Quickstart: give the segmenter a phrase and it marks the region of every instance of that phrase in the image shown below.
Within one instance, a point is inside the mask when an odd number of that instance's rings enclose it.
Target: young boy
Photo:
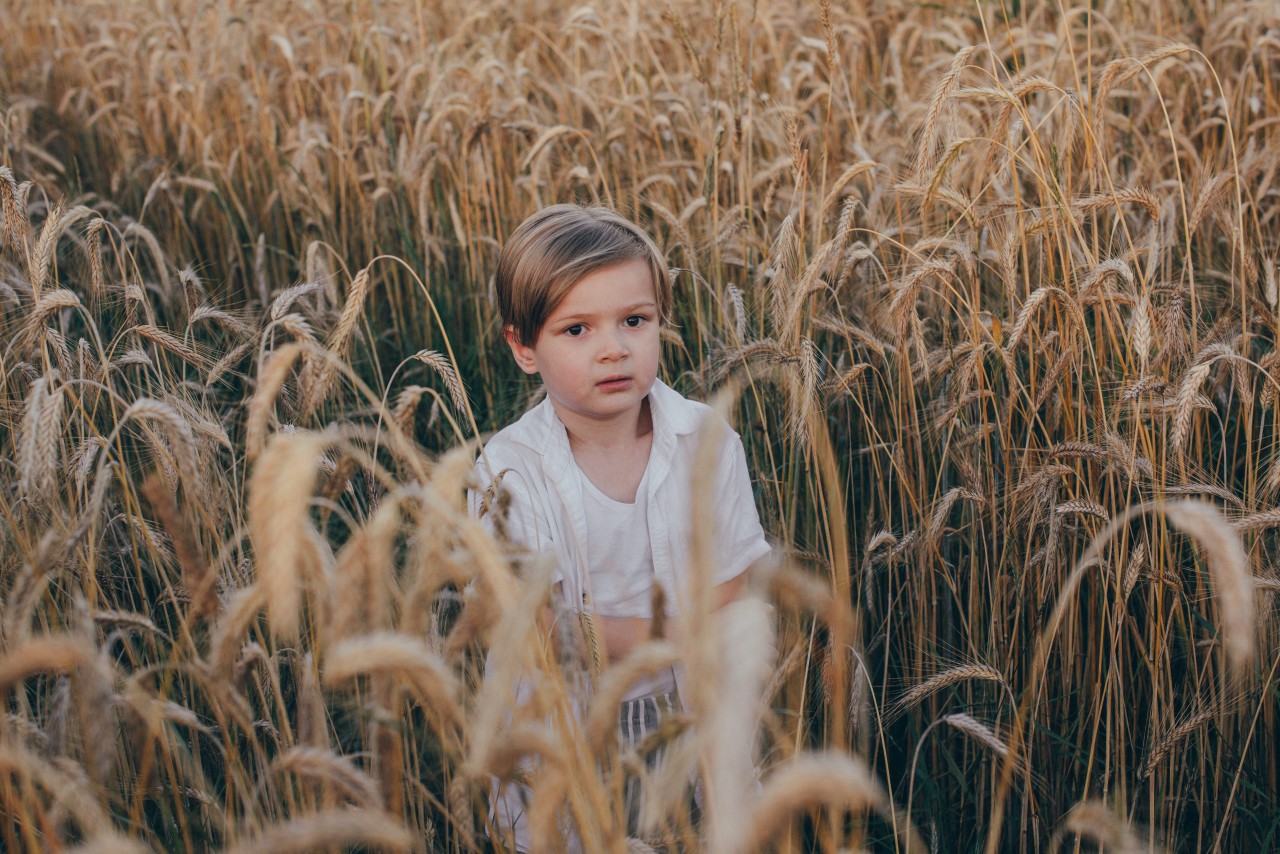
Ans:
[[[653,585],[662,587],[668,617],[674,616],[686,587],[691,518],[690,479],[699,428],[713,412],[707,406],[686,399],[658,379],[661,327],[671,313],[672,287],[666,261],[646,233],[617,213],[600,207],[555,205],[530,216],[509,238],[500,255],[494,282],[505,337],[521,370],[542,377],[546,399],[488,441],[478,467],[483,479],[502,474],[501,487],[508,495],[506,536],[535,552],[549,552],[557,563],[556,590],[570,610],[590,613],[606,659],[617,662],[652,634]],[[747,568],[769,552],[755,507],[741,440],[726,426],[713,481],[716,565],[713,576],[717,606],[737,597]],[[634,746],[657,726],[664,711],[679,708],[678,672],[669,670],[633,686],[619,711],[619,735],[624,746]],[[529,845],[519,792],[508,786],[494,800],[496,826],[511,830],[521,851]],[[664,618],[661,631],[670,638],[675,621]],[[628,805],[633,821],[637,809],[629,786]]]

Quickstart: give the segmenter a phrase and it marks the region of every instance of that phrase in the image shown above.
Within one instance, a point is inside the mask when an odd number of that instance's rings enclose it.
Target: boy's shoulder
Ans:
[[[651,391],[651,405],[658,418],[662,418],[676,435],[696,434],[708,417],[720,418],[713,408],[706,404],[688,398],[658,379]]]
[[[541,453],[547,445],[553,428],[557,419],[549,401],[545,398],[517,419],[494,433],[484,444],[484,453],[489,454],[512,454],[519,455],[530,451]]]

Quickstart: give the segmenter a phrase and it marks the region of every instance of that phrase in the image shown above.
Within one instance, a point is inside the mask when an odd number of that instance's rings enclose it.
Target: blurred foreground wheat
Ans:
[[[1272,3],[905,4],[755,2],[426,4],[14,2],[0,38],[0,326],[4,326],[0,445],[10,484],[0,497],[0,837],[8,850],[486,850],[484,796],[490,775],[527,775],[542,850],[557,851],[565,816],[592,850],[1013,850],[1265,850],[1280,845],[1280,626],[1277,622],[1280,186],[1280,15]],[[516,416],[536,392],[505,359],[487,284],[502,237],[538,205],[571,199],[608,202],[652,228],[677,272],[678,304],[663,371],[681,390],[709,398],[727,382],[781,565],[753,580],[753,595],[673,645],[654,642],[602,675],[574,645],[539,630],[549,567],[514,561],[464,510],[476,438]],[[626,679],[678,658],[702,692],[662,735],[676,758],[644,820],[649,842],[624,838],[619,772],[639,761],[611,744],[611,704]],[[510,722],[514,678],[533,670],[542,686]],[[686,779],[700,768],[705,815],[692,823]],[[589,677],[599,689],[578,727],[572,709]]]

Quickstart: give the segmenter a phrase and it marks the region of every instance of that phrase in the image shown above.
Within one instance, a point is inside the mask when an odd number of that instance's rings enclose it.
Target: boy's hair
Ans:
[[[510,327],[521,344],[533,346],[545,321],[577,282],[598,270],[636,259],[650,266],[660,321],[669,320],[672,301],[671,276],[661,251],[645,232],[621,215],[605,207],[558,204],[541,210],[524,220],[508,238],[499,256],[494,283],[503,327]]]

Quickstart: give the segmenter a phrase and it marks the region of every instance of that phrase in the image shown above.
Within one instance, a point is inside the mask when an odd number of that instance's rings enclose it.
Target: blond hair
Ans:
[[[672,284],[665,258],[651,238],[636,225],[613,210],[604,207],[561,204],[545,208],[525,219],[506,241],[499,257],[494,279],[498,305],[504,327],[512,330],[520,343],[532,347],[544,323],[574,285],[595,271],[630,261],[644,261],[650,268],[660,320],[669,319],[672,301]]]

